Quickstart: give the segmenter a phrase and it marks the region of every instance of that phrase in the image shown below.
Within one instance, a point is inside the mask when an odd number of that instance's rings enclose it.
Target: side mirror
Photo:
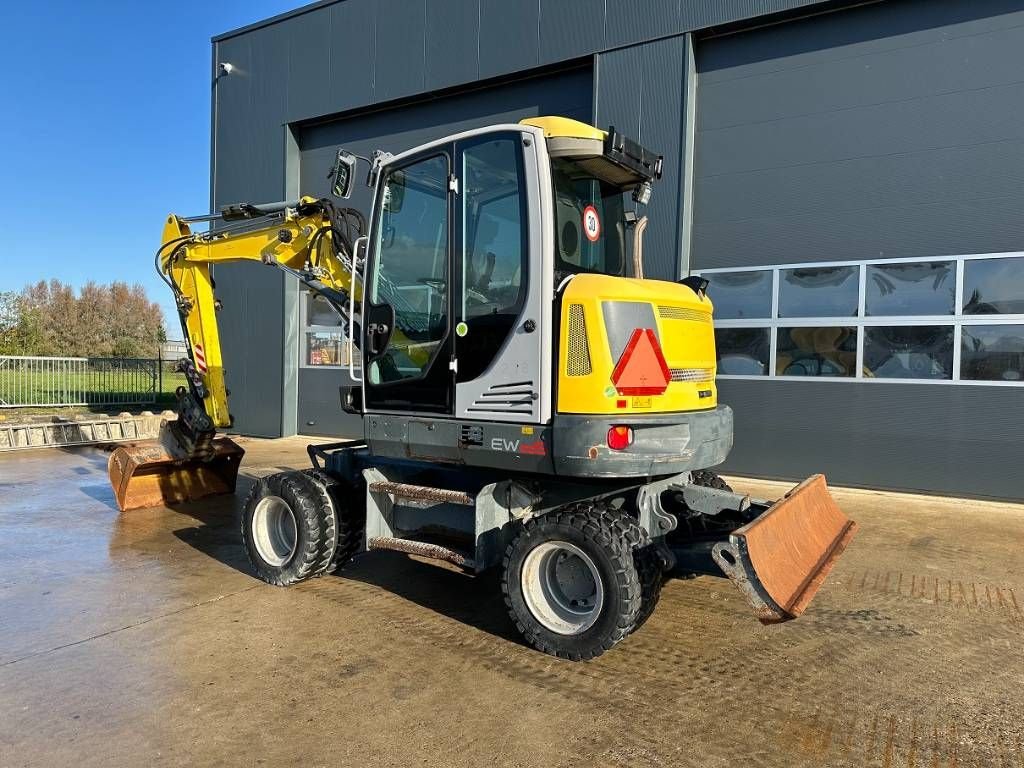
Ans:
[[[340,148],[337,153],[334,165],[328,177],[333,180],[332,187],[332,194],[337,197],[345,199],[350,197],[353,189],[357,159],[354,155]]]

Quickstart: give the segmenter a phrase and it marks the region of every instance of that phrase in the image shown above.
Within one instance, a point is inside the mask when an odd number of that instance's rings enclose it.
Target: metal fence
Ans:
[[[153,359],[0,356],[0,408],[35,406],[78,406],[104,404],[117,405],[151,404],[156,402],[160,391],[160,361]]]

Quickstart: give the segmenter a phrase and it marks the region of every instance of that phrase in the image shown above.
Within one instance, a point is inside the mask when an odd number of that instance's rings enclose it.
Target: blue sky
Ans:
[[[302,0],[232,0],[159,2],[155,0],[38,0],[1,3],[0,20],[5,33],[0,59],[3,82],[0,105],[0,290],[18,290],[28,283],[56,277],[78,286],[89,280],[140,282],[163,307],[171,338],[181,336],[167,290],[154,273],[152,263],[164,215],[170,211],[189,215],[209,210],[210,81],[211,36],[305,4]]]

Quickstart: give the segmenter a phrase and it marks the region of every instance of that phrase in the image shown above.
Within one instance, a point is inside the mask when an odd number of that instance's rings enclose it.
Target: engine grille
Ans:
[[[679,369],[670,369],[671,381],[676,382],[700,382],[711,381],[713,378],[713,369],[709,368],[679,368]]]
[[[711,323],[711,314],[689,308],[659,305],[658,310],[659,316],[663,319],[682,320],[696,322],[707,323]]]
[[[571,377],[588,375],[593,372],[587,336],[583,304],[570,304],[568,311],[568,346],[566,368],[566,375]]]

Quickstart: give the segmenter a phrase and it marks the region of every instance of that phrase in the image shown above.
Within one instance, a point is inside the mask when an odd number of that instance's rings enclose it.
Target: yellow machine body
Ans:
[[[715,381],[716,360],[711,300],[680,284],[648,279],[633,279],[584,274],[574,277],[564,289],[560,325],[557,408],[560,413],[593,414],[640,414],[682,412],[711,409],[718,405]],[[621,357],[613,352],[613,330],[607,327],[605,305],[617,304],[646,305],[672,378],[661,394],[624,394],[617,389],[612,378]]]

